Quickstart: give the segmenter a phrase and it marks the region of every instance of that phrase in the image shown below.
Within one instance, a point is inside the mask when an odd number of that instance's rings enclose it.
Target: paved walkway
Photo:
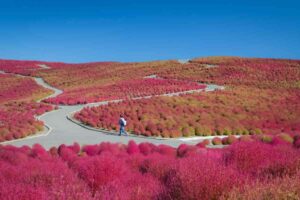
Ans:
[[[44,64],[40,64],[36,65],[43,69],[52,69],[50,67]]]
[[[186,64],[189,63],[190,59],[179,59],[178,62],[182,64]]]
[[[103,101],[105,102],[91,103],[83,105],[67,106],[59,106],[59,109],[50,112],[43,115],[37,118],[45,123],[48,128],[44,133],[36,136],[12,141],[5,142],[5,144],[9,144],[17,146],[21,146],[26,145],[32,146],[33,144],[38,143],[48,149],[53,146],[58,146],[62,144],[70,145],[77,141],[80,145],[91,144],[97,144],[102,142],[123,143],[127,144],[129,140],[133,140],[138,143],[145,142],[150,142],[156,144],[163,144],[170,145],[176,147],[183,143],[195,144],[203,140],[203,137],[194,138],[176,139],[164,139],[160,140],[151,138],[124,136],[110,135],[103,133],[99,130],[95,131],[87,129],[67,119],[68,115],[73,112],[78,111],[85,107],[103,105],[108,103],[108,101]],[[207,85],[206,89],[186,91],[169,94],[162,94],[165,96],[171,96],[188,93],[206,91],[213,91],[217,89],[224,89],[224,86],[211,85]],[[54,97],[64,92],[49,85],[41,78],[34,78],[37,83],[42,86],[49,89],[53,90],[55,93],[45,98]],[[134,99],[150,98],[151,96],[141,97]],[[115,101],[121,101],[120,99]]]

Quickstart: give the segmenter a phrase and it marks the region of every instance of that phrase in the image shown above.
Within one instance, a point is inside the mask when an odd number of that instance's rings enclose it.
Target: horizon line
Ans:
[[[296,60],[296,61],[300,60],[300,58],[296,58],[276,57],[256,57],[248,56],[250,57],[244,56],[224,55],[212,55],[208,56],[201,56],[189,58],[177,58],[161,59],[157,59],[141,61],[129,61],[109,60],[101,60],[93,61],[73,62],[64,61],[52,60],[32,59],[26,59],[6,58],[1,58],[0,56],[0,62],[1,60],[12,61],[16,61],[35,62],[42,62],[55,63],[74,64],[78,64],[97,63],[110,63],[108,62],[115,63],[139,63],[167,61],[189,60],[192,60],[202,58],[211,58],[215,57],[232,58],[252,59],[265,59],[284,60]]]

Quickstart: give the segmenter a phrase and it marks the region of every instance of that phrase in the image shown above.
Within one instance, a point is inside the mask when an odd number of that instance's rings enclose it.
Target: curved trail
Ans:
[[[48,98],[52,98],[57,96],[63,93],[63,91],[53,87],[46,83],[42,78],[36,77],[34,79],[38,85],[41,85],[43,87],[51,90],[55,92],[54,93],[48,96],[43,98],[38,101],[39,102],[43,100]]]
[[[145,142],[150,142],[156,144],[164,144],[174,146],[178,146],[183,143],[195,144],[207,137],[196,137],[192,138],[176,139],[160,139],[142,137],[128,136],[121,136],[109,134],[105,134],[99,130],[93,130],[87,129],[67,119],[67,117],[72,113],[80,110],[85,107],[101,105],[104,105],[108,103],[108,101],[104,101],[105,102],[91,103],[83,105],[65,106],[59,106],[59,109],[44,114],[38,117],[39,120],[43,121],[48,129],[46,134],[36,135],[21,139],[6,142],[2,144],[9,144],[19,146],[27,145],[31,146],[38,143],[48,149],[53,146],[58,146],[62,144],[70,145],[77,141],[80,145],[91,144],[98,144],[102,142],[123,143],[127,144],[131,139],[138,143]],[[212,85],[207,85],[207,88],[199,90],[195,90],[173,93],[169,94],[157,95],[158,96],[173,96],[181,94],[196,92],[207,91],[213,91],[217,89],[224,89],[224,86]],[[40,101],[46,98],[54,97],[64,92],[47,84],[42,78],[31,77],[40,85],[46,88],[53,90],[55,93],[40,100]],[[135,98],[133,99],[149,98],[152,96],[143,97]],[[114,101],[109,101],[110,102],[123,101],[121,100],[116,100]]]

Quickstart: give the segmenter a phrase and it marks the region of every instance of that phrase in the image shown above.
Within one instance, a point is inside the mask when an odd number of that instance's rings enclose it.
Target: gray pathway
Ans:
[[[66,106],[59,106],[59,109],[45,114],[37,118],[45,123],[48,128],[47,131],[42,134],[31,137],[3,143],[1,144],[9,144],[17,146],[21,146],[26,145],[32,146],[33,144],[38,143],[48,149],[53,146],[58,146],[62,144],[70,145],[77,141],[80,145],[91,144],[97,144],[102,142],[123,143],[128,143],[128,141],[133,140],[138,143],[145,142],[150,142],[156,144],[163,144],[170,145],[175,147],[183,143],[194,144],[198,143],[206,137],[202,137],[187,139],[169,139],[161,140],[149,138],[143,138],[127,136],[108,135],[100,132],[87,129],[67,119],[67,116],[76,111],[78,111],[85,107],[90,106],[94,106],[107,104],[109,102],[105,101],[105,102],[92,103],[84,105]],[[204,90],[195,90],[180,92],[169,94],[163,94],[166,96],[172,96],[187,93],[197,92],[204,91],[213,91],[217,89],[224,89],[224,86],[212,85],[207,85],[207,88]],[[37,83],[42,86],[49,89],[53,90],[55,93],[49,96],[45,98],[57,96],[62,93],[62,91],[47,84],[43,79],[39,78],[34,78]],[[134,99],[150,98],[151,96],[146,97],[140,97]],[[120,99],[115,101],[121,101]]]
[[[178,62],[182,64],[186,64],[191,60],[189,59],[179,59]]]
[[[50,67],[44,64],[40,64],[36,65],[43,69],[52,69]]]
[[[46,97],[39,100],[39,102],[45,99],[55,97],[63,93],[63,91],[58,89],[51,86],[47,83],[44,81],[45,80],[39,77],[35,77],[34,79],[36,82],[38,84],[45,88],[52,90],[54,93]]]

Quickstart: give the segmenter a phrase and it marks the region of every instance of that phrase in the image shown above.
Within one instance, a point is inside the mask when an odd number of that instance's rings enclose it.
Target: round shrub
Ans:
[[[49,152],[50,155],[54,156],[58,156],[58,151],[57,147],[51,147],[48,152]]]
[[[246,129],[245,128],[242,132],[243,135],[249,135],[250,134],[248,130]]]
[[[265,143],[271,143],[273,140],[273,136],[269,135],[262,135],[261,137],[260,135],[260,140]]]
[[[257,128],[255,130],[254,128],[254,133],[257,134],[262,134],[263,133],[261,129]]]
[[[212,140],[212,144],[215,145],[222,145],[222,139],[218,137],[214,137]]]
[[[149,155],[152,151],[152,147],[147,143],[142,143],[138,145],[139,147],[140,154],[141,153],[144,155]]]
[[[202,132],[203,132],[201,127],[196,127],[195,130],[195,135],[198,136],[202,136]]]
[[[223,135],[231,135],[232,133],[232,131],[227,128],[226,127],[223,131]]]
[[[234,133],[232,134],[238,135],[242,135],[243,134],[243,130],[239,128],[234,129],[232,132]]]
[[[195,134],[195,130],[194,132],[193,128],[189,127],[186,127],[182,129],[182,133],[183,137],[185,137],[194,136]]]
[[[181,144],[177,149],[177,156],[179,157],[183,157],[186,153],[187,151],[188,153],[188,148],[189,148],[187,144]]]
[[[214,131],[214,135],[222,135],[222,133],[219,129],[215,129]]]
[[[231,135],[227,137],[227,143],[228,145],[233,144],[233,143],[238,141],[238,138],[233,135]]]
[[[171,130],[170,134],[170,138],[176,138],[181,136],[181,132],[179,130],[173,129],[175,130]]]
[[[221,139],[223,145],[228,145],[228,137],[225,137]]]
[[[130,140],[127,147],[127,153],[130,154],[140,153],[140,150],[138,145],[132,140]]]

